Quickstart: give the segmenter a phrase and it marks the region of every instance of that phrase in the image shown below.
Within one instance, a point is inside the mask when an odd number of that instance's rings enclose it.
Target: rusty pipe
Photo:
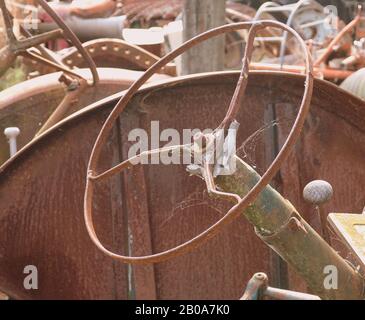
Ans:
[[[123,39],[123,30],[127,22],[125,16],[119,16],[115,17],[103,18],[84,19],[74,16],[70,16],[65,19],[65,21],[69,27],[76,35],[79,38],[83,41],[86,41],[101,38],[112,38]],[[40,32],[48,32],[57,28],[57,24],[53,22],[49,23],[47,22],[42,22],[39,26]]]
[[[67,86],[67,92],[65,96],[61,102],[36,134],[35,137],[39,136],[41,134],[57,123],[65,117],[65,115],[69,110],[72,104],[77,101],[79,97],[82,92],[87,86],[87,81],[82,79],[76,80],[70,79],[65,75],[61,75],[60,81],[65,83]]]
[[[303,66],[283,65],[282,68],[279,64],[259,63],[250,63],[250,70],[275,71],[279,71],[295,73],[302,74],[305,72],[305,68]],[[314,67],[313,75],[318,78],[332,79],[336,79],[343,80],[353,74],[353,71],[347,70],[342,70],[325,67]]]
[[[252,204],[242,213],[254,226],[257,234],[265,243],[282,257],[305,281],[314,294],[324,299],[364,299],[364,280],[359,273],[355,270],[326,243],[306,221],[302,218],[293,205],[268,184]],[[235,193],[243,197],[259,181],[260,177],[251,167],[239,159],[237,163],[237,170],[232,176],[220,176],[216,182],[222,191]],[[328,275],[324,272],[328,266],[332,266],[337,272],[337,289],[328,288],[325,282]]]
[[[275,288],[268,286],[268,278],[265,273],[259,272],[254,275],[249,281],[247,285],[246,289],[243,295],[239,300],[263,300],[264,298],[268,298],[278,300],[320,300],[319,296],[288,290]]]
[[[9,68],[13,64],[15,60],[18,55],[24,52],[29,48],[33,46],[39,45],[44,42],[51,40],[60,36],[62,31],[58,29],[46,33],[29,38],[21,40],[16,40],[15,42],[11,42],[5,46],[0,50],[0,76],[2,76]]]
[[[364,17],[361,16],[361,10],[358,10],[358,13],[354,19],[340,31],[337,35],[330,43],[326,49],[318,59],[314,62],[314,66],[316,67],[327,60],[327,59],[334,50],[334,49],[345,35],[353,30],[362,21],[364,21]]]

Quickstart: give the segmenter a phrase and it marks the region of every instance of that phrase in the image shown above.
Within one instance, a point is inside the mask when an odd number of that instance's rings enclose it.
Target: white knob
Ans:
[[[10,157],[13,157],[17,151],[17,144],[16,139],[17,137],[20,133],[20,129],[16,127],[9,127],[4,130],[4,133],[8,140],[10,148]]]
[[[333,194],[333,190],[331,184],[325,181],[321,180],[314,180],[306,185],[303,191],[303,196],[305,200],[311,203],[316,205],[320,205],[330,200]]]

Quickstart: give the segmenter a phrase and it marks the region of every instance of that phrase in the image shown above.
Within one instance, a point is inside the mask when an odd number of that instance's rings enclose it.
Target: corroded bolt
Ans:
[[[76,90],[79,86],[79,81],[65,74],[63,74],[58,78],[59,82],[63,83],[67,86],[67,90],[71,91]]]
[[[20,133],[20,129],[16,127],[9,127],[4,130],[4,134],[8,139],[9,144],[10,148],[10,157],[12,157],[16,154],[17,150],[17,144],[16,139],[17,137]]]
[[[303,191],[303,196],[306,201],[315,205],[320,205],[328,201],[332,198],[333,194],[333,190],[332,186],[328,182],[321,180],[314,180],[306,185]]]
[[[308,233],[308,232],[302,222],[295,217],[291,217],[288,222],[288,228],[293,231],[303,231],[304,233]]]

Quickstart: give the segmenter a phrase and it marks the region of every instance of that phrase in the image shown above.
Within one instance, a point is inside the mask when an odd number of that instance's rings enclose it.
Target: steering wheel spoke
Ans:
[[[144,164],[140,162],[142,159],[151,155],[168,153],[176,151],[185,150],[190,151],[189,147],[192,145],[187,144],[185,145],[178,145],[160,148],[141,152],[141,153],[130,158],[111,168],[107,170],[102,173],[95,175],[93,171],[88,171],[88,178],[93,181],[104,180],[113,176],[117,174],[138,164]]]
[[[204,163],[204,167],[202,171],[202,174],[204,179],[206,183],[208,193],[216,195],[220,197],[231,198],[235,200],[238,203],[242,200],[241,197],[236,194],[224,192],[218,190],[214,181],[214,178],[211,170],[211,166],[207,163]]]
[[[85,80],[86,82],[86,79],[82,77],[82,76],[66,67],[61,64],[58,64],[36,53],[29,50],[24,51],[20,54],[22,55],[38,62],[54,68],[55,70],[64,72],[65,73],[76,78]]]
[[[21,39],[16,41],[15,45],[14,50],[19,51],[23,51],[28,49],[32,47],[35,47],[41,44],[58,38],[62,36],[63,33],[61,29],[57,29],[48,32],[37,35],[27,38]]]

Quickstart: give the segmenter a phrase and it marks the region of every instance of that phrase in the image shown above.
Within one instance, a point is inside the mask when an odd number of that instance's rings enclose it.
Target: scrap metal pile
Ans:
[[[365,182],[365,90],[365,13],[361,6],[356,7],[350,20],[345,22],[338,17],[335,6],[324,6],[312,0],[266,2],[254,8],[242,2],[226,1],[225,24],[183,42],[184,1],[153,0],[27,1],[21,2],[0,0],[5,40],[0,51],[0,128],[4,133],[0,141],[0,291],[5,299],[253,299],[365,299],[365,197],[362,190]],[[216,36],[225,36],[225,70],[181,76],[182,62],[178,57],[188,50]],[[24,285],[24,270],[31,265],[36,268],[40,279],[36,288]],[[187,140],[174,139],[172,130],[179,136],[198,128]],[[161,159],[171,160],[167,166]]]

